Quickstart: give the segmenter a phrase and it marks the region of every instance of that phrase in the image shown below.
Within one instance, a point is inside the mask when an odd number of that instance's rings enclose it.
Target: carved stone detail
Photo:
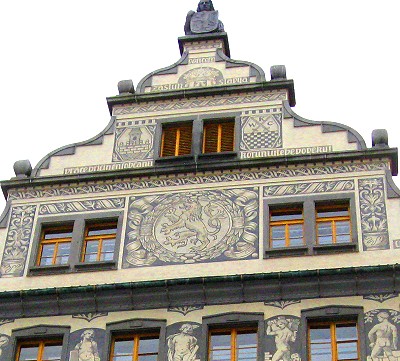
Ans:
[[[180,306],[170,307],[168,308],[168,312],[176,312],[181,314],[185,316],[189,313],[195,311],[204,309],[204,306],[200,305],[198,306]]]
[[[88,312],[90,313],[85,313],[73,315],[72,318],[80,319],[85,320],[88,322],[90,322],[97,318],[99,318],[104,317],[108,315],[108,312]]]
[[[125,198],[109,198],[111,199],[93,200],[80,201],[70,202],[62,202],[46,204],[40,206],[39,211],[39,215],[49,215],[65,213],[70,213],[83,212],[105,210],[117,209],[121,209],[125,207]]]
[[[365,251],[376,250],[382,250],[389,249],[389,239],[387,217],[385,201],[384,184],[383,178],[370,178],[366,179],[358,180],[360,205],[361,224],[363,244],[363,248]]]
[[[290,306],[294,304],[297,304],[301,302],[300,300],[282,300],[280,301],[264,302],[264,305],[279,308],[283,310],[283,309]]]
[[[382,303],[390,299],[392,299],[398,297],[398,293],[387,293],[385,294],[375,294],[363,296],[364,299],[375,301],[381,303]]]
[[[383,162],[363,164],[352,164],[309,167],[303,167],[287,169],[268,170],[255,172],[244,172],[217,174],[213,174],[205,176],[172,177],[167,179],[160,179],[112,182],[97,184],[91,184],[76,186],[71,186],[43,189],[28,189],[23,191],[9,190],[9,199],[11,200],[67,196],[86,194],[98,194],[107,192],[124,191],[164,187],[181,187],[186,185],[209,184],[223,182],[232,182],[261,180],[319,175],[342,174],[356,172],[364,172],[382,170],[387,169],[387,164]]]
[[[304,194],[323,193],[335,192],[348,191],[353,191],[355,188],[355,184],[353,180],[346,181],[342,180],[340,181],[316,182],[298,183],[286,185],[282,185],[266,186],[263,193],[265,197],[277,196],[294,195]]]
[[[258,258],[258,193],[257,188],[246,188],[242,189],[212,190],[195,191],[175,194],[166,194],[155,196],[131,197],[129,206],[127,236],[125,243],[123,262],[123,268],[171,264],[208,262],[213,260],[221,261]]]
[[[113,115],[123,115],[137,113],[155,112],[177,110],[202,108],[204,107],[219,106],[254,103],[263,103],[267,101],[275,101],[279,100],[281,101],[286,100],[287,96],[285,92],[273,91],[272,92],[260,95],[219,97],[212,97],[201,99],[191,99],[175,101],[162,102],[147,104],[142,104],[120,107],[115,107],[114,110]]]
[[[34,219],[37,207],[32,205],[27,205],[23,206],[16,206],[12,208],[10,221],[1,265],[1,277],[19,277],[23,275],[32,232]]]

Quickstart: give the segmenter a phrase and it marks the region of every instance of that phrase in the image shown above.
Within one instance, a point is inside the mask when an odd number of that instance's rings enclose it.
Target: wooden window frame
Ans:
[[[235,149],[235,140],[236,136],[235,131],[235,119],[226,119],[222,120],[217,119],[213,120],[207,120],[203,125],[202,148],[202,154],[216,153],[233,152]],[[206,150],[207,128],[212,125],[217,125],[217,150],[214,152],[207,152],[204,150]],[[222,151],[222,137],[223,139],[222,128],[223,124],[225,124],[228,123],[232,125],[233,129],[233,137],[231,147],[231,149]]]
[[[334,321],[312,322],[308,322],[307,333],[307,347],[308,351],[307,360],[311,361],[311,329],[316,326],[329,326],[331,338],[331,349],[332,361],[338,361],[338,344],[349,343],[357,342],[357,353],[358,357],[355,359],[346,359],[346,361],[361,361],[360,342],[360,334],[358,325],[357,321],[345,320],[347,321],[333,320]],[[336,335],[336,326],[339,325],[347,325],[345,324],[351,325],[355,325],[357,332],[357,339],[348,341],[344,341],[338,342]],[[330,359],[325,361],[331,361]]]
[[[139,356],[148,355],[159,355],[159,351],[157,348],[157,352],[149,353],[139,354],[140,340],[143,338],[150,338],[158,340],[158,349],[160,342],[160,333],[136,333],[128,334],[122,333],[124,334],[117,334],[112,336],[111,347],[109,361],[113,361],[115,357],[114,353],[115,349],[115,342],[119,340],[133,340],[133,346],[132,361],[139,361]]]
[[[207,353],[209,361],[211,360],[212,344],[211,340],[213,335],[219,335],[217,334],[226,335],[230,334],[231,339],[230,344],[230,349],[231,361],[237,361],[237,335],[241,332],[252,331],[257,337],[256,350],[256,354],[258,354],[258,344],[259,344],[257,327],[242,327],[238,327],[226,328],[213,328],[209,329],[208,338],[208,353]]]
[[[285,226],[285,248],[294,247],[290,245],[290,226],[292,225],[301,224],[303,232],[302,237],[303,242],[302,245],[303,247],[305,244],[305,240],[304,235],[305,237],[304,220],[304,211],[303,207],[299,207],[285,208],[274,208],[270,209],[269,216],[270,219],[269,224],[269,249],[276,249],[281,247],[273,247],[272,228],[275,226]],[[274,213],[278,213],[283,215],[288,214],[295,211],[301,211],[302,218],[293,220],[291,219],[286,219],[278,221],[272,221],[272,217]]]
[[[115,252],[115,248],[117,245],[118,223],[118,220],[109,220],[103,223],[99,222],[91,223],[87,223],[85,226],[83,245],[81,255],[81,262],[84,263],[102,262],[105,260],[101,260],[101,255],[105,252],[101,252],[104,239],[105,240],[114,239],[114,246],[113,259]],[[97,239],[99,242],[98,246],[97,253],[96,261],[85,261],[86,251],[88,242],[92,241],[96,241]],[[108,227],[112,228],[116,228],[116,232],[111,234],[104,234],[89,236],[88,234],[92,226],[95,230],[98,226],[98,228]]]
[[[352,242],[352,229],[350,203],[340,203],[331,205],[322,203],[323,204],[316,204],[315,209],[315,215],[316,237],[316,244],[320,245],[319,241],[318,230],[318,225],[322,223],[326,223],[330,222],[332,230],[332,242],[329,244],[344,244]],[[343,221],[349,221],[349,242],[337,242],[336,223]],[[345,208],[347,209],[347,216],[318,217],[318,212],[323,211],[333,211]]]
[[[63,344],[63,340],[61,339],[46,339],[42,340],[29,340],[18,342],[17,349],[16,357],[15,359],[16,361],[20,361],[20,357],[21,349],[24,346],[31,346],[33,347],[38,346],[38,355],[39,357],[37,361],[43,361],[43,353],[46,346],[56,345],[61,347],[62,349]],[[61,348],[60,361],[62,360],[62,350]]]
[[[160,156],[161,158],[166,157],[176,157],[180,156],[189,155],[192,153],[192,148],[193,126],[192,122],[183,122],[181,123],[175,123],[169,124],[167,123],[163,124],[162,129],[161,139]],[[175,143],[174,150],[174,155],[164,155],[165,143],[165,131],[168,130],[174,129],[176,133]],[[181,142],[181,131],[186,127],[191,128],[190,145],[190,152],[188,153],[180,154],[180,149],[182,145]]]
[[[69,264],[67,263],[56,264],[59,243],[69,243],[72,248],[72,241],[73,225],[61,225],[59,226],[55,226],[43,227],[41,231],[41,235],[39,245],[39,249],[36,261],[36,266],[43,267],[50,266],[48,265],[41,265],[42,256],[43,250],[43,246],[49,244],[54,244],[55,246],[51,265],[54,266]],[[58,238],[46,240],[45,238],[46,232],[53,231],[64,231],[70,229],[71,237]],[[71,248],[70,251],[68,258],[71,254]]]

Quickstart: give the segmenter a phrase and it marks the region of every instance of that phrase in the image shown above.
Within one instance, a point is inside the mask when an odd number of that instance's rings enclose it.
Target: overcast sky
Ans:
[[[132,79],[135,85],[148,73],[173,63],[180,58],[177,38],[184,35],[183,27],[188,9],[196,10],[198,0],[107,0],[22,0],[8,1],[2,0],[0,4],[0,37],[1,41],[0,102],[2,113],[0,150],[1,154],[0,180],[10,179],[14,175],[12,167],[16,160],[29,159],[34,167],[42,157],[58,147],[90,138],[101,131],[107,124],[110,117],[105,97],[117,95],[117,82],[123,79]],[[347,124],[360,132],[370,148],[372,129],[385,128],[389,131],[389,144],[393,147],[400,147],[400,117],[397,110],[400,75],[399,34],[399,17],[400,4],[399,0],[338,0],[334,1],[308,0],[214,0],[214,6],[219,13],[229,37],[232,58],[254,62],[263,68],[269,81],[269,67],[276,64],[286,64],[288,79],[294,79],[297,104],[293,111],[306,118],[321,121],[333,121]],[[0,199],[0,209],[6,203]]]

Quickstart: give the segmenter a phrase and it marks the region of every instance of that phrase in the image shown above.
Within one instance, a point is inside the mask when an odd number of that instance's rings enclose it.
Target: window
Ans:
[[[40,247],[38,255],[37,264],[39,266],[57,265],[61,265],[68,264],[70,254],[71,246],[73,225],[68,226],[50,227],[43,227],[40,242]]]
[[[234,151],[234,145],[235,121],[227,121],[219,122],[215,121],[213,122],[208,122],[204,124],[203,135],[203,146],[202,153],[216,153]]]
[[[110,361],[155,361],[157,360],[159,345],[159,335],[154,334],[152,335],[128,335],[118,336],[114,337],[112,343]]]
[[[301,207],[293,207],[295,208],[283,209],[272,209],[270,212],[270,249],[296,246],[302,246],[304,242],[303,230],[304,226],[303,212]]]
[[[211,330],[209,334],[209,361],[232,361],[247,360],[245,361],[257,360],[257,345],[258,343],[257,330],[252,328],[232,328],[234,329]]]
[[[356,322],[339,322],[312,323],[308,326],[308,339],[309,361],[356,361],[360,360],[360,356],[357,325]]]
[[[88,224],[85,228],[84,242],[82,255],[81,262],[112,261],[114,258],[114,253],[116,240],[117,230],[117,221],[113,221],[115,222],[92,224]]]
[[[317,244],[321,245],[351,242],[352,239],[351,234],[350,212],[348,204],[342,204],[332,205],[322,204],[316,206],[316,214]]]
[[[43,341],[28,341],[19,343],[18,345],[16,361],[60,361],[62,353],[62,340],[47,340]]]
[[[160,156],[165,157],[187,155],[191,154],[192,142],[192,123],[185,123],[177,125],[164,125],[162,131],[161,147]]]

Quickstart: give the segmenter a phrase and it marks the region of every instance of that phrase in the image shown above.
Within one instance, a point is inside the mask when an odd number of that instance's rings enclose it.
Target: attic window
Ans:
[[[183,124],[179,124],[167,125],[163,126],[162,135],[161,149],[160,154],[161,157],[171,157],[176,156],[187,155],[191,154],[192,142],[192,123],[185,123]]]
[[[208,122],[204,124],[203,135],[203,153],[216,153],[234,151],[234,142],[235,124],[234,120],[229,120],[227,121],[216,121]]]

